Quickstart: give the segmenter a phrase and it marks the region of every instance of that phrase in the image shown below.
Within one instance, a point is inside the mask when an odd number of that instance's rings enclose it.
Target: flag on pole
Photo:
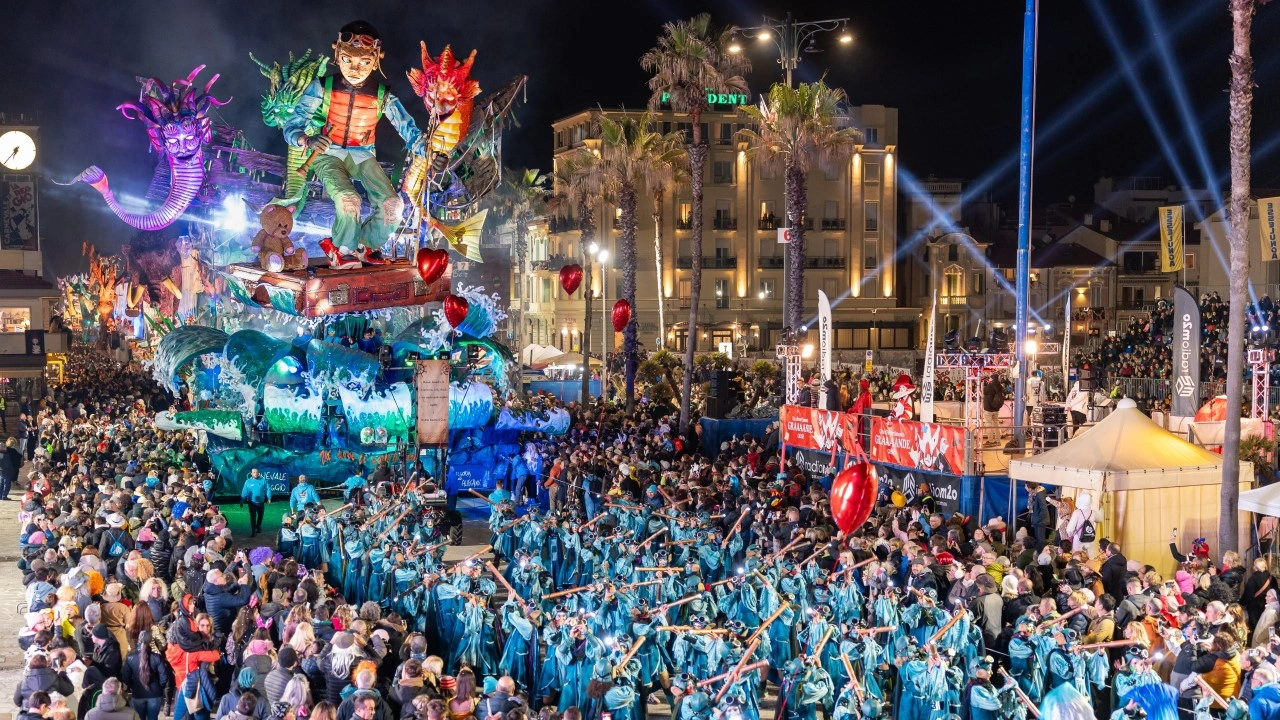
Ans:
[[[935,365],[936,359],[935,352],[937,293],[935,288],[928,328],[921,393],[921,400],[920,421],[926,423],[934,423],[934,407]]]
[[[1262,258],[1263,262],[1280,260],[1280,242],[1277,237],[1280,232],[1280,225],[1277,221],[1277,214],[1280,214],[1280,196],[1270,198],[1258,198],[1257,203],[1260,226],[1260,234],[1262,242]]]
[[[1159,225],[1161,242],[1160,247],[1160,272],[1176,272],[1184,269],[1184,243],[1183,206],[1163,206],[1158,208]]]
[[[1070,375],[1070,350],[1072,325],[1071,306],[1069,297],[1064,312],[1065,328],[1062,346],[1062,364],[1063,386],[1064,392],[1068,390],[1071,382]]]
[[[822,409],[827,409],[827,382],[832,378],[832,322],[830,301],[824,291],[818,290],[819,353],[820,374],[822,385],[820,396]]]

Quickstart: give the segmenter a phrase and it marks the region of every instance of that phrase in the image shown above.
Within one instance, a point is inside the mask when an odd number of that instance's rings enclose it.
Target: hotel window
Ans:
[[[729,308],[729,279],[715,279],[715,307],[720,309]]]
[[[777,166],[772,163],[760,161],[760,175],[762,180],[777,180]]]
[[[730,123],[721,123],[720,126],[719,145],[731,145],[733,136],[733,125]]]
[[[957,266],[949,266],[944,270],[943,285],[943,293],[944,298],[958,300],[964,298],[964,274],[962,269]]]
[[[868,242],[864,244],[864,269],[873,270],[877,268],[878,264],[876,243],[872,242]]]
[[[775,299],[775,281],[772,279],[761,279],[759,285],[760,289],[759,292],[763,299],[770,300]]]
[[[865,144],[871,146],[876,146],[880,144],[879,135],[879,128],[871,127],[863,129]]]
[[[715,207],[715,229],[733,229],[732,224],[732,216],[731,201],[726,199],[717,199]]]
[[[677,223],[678,227],[686,229],[691,226],[691,217],[692,213],[691,206],[691,202],[687,201],[681,201],[678,206]]]
[[[770,258],[775,256],[777,247],[776,236],[772,235],[762,235],[759,239],[759,245],[758,256],[761,258]]]
[[[828,181],[835,181],[840,179],[842,167],[838,164],[833,162],[830,166],[822,167],[824,179]]]
[[[824,278],[822,282],[822,290],[830,300],[834,300],[838,298],[838,281],[834,278]]]
[[[691,297],[691,281],[687,279],[681,279],[679,282],[679,297],[683,300]]]
[[[1196,270],[1196,255],[1193,253],[1186,253],[1184,256],[1184,265],[1186,270]]]
[[[880,182],[881,176],[881,171],[880,164],[867,162],[864,166],[863,178],[864,184],[876,184]]]
[[[953,243],[948,245],[947,250],[947,260],[951,262],[956,262],[959,258],[959,246]]]
[[[838,201],[832,200],[828,200],[824,202],[824,214],[823,216],[825,220],[838,220],[840,217],[840,205]]]
[[[760,229],[767,230],[771,230],[777,228],[778,220],[776,213],[776,205],[775,201],[762,201],[761,204],[759,222]]]
[[[732,253],[728,238],[722,237],[718,237],[715,241],[714,255],[717,260],[732,257]]]
[[[715,160],[713,163],[713,182],[717,184],[733,184],[734,180],[733,175],[733,162],[728,160]]]
[[[866,232],[879,232],[879,201],[866,201],[864,204],[864,228]]]
[[[972,293],[976,295],[982,295],[985,291],[985,278],[983,272],[974,272],[972,275],[972,281],[971,283]]]

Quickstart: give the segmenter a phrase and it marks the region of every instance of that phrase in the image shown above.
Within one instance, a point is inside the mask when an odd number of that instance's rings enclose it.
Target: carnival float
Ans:
[[[521,454],[520,433],[565,433],[569,418],[563,410],[530,407],[520,396],[519,365],[496,331],[505,318],[500,297],[453,281],[453,258],[480,261],[479,244],[487,215],[482,203],[500,181],[500,139],[527,79],[521,75],[487,96],[470,74],[477,52],[459,60],[447,44],[436,57],[421,43],[421,65],[406,74],[426,116],[422,125],[378,77],[384,54],[378,31],[359,20],[341,28],[331,58],[306,52],[269,65],[251,55],[267,82],[260,106],[264,124],[279,130],[287,149],[284,156],[251,148],[240,131],[215,121],[212,110],[228,102],[211,94],[218,75],[199,85],[203,65],[173,83],[145,77],[137,101],[118,106],[124,117],[142,123],[158,162],[147,195],[152,209],[136,211],[118,201],[103,170],[93,165],[74,178],[98,191],[113,214],[140,232],[119,256],[104,256],[86,244],[90,272],[60,279],[62,322],[85,338],[126,337],[160,383],[186,402],[156,418],[161,429],[198,431],[206,436],[224,492],[236,492],[249,469],[257,467],[280,491],[298,474],[332,484],[384,462],[410,462],[420,456],[419,424],[444,412],[437,402],[420,407],[416,378],[427,361],[447,363],[447,467],[470,468],[458,489],[491,487],[498,478],[535,470]],[[403,138],[407,151],[401,163],[379,163],[375,133],[382,118]]]

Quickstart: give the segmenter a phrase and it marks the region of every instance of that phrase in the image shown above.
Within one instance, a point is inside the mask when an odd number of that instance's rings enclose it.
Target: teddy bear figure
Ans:
[[[294,245],[289,237],[294,225],[294,218],[289,209],[279,205],[267,204],[259,214],[261,229],[255,236],[251,245],[251,251],[256,252],[261,267],[270,272],[301,270],[308,266],[308,258],[305,249]]]

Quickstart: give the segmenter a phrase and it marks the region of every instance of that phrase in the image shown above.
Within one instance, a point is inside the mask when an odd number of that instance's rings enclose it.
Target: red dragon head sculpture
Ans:
[[[468,103],[481,93],[478,81],[471,79],[470,74],[476,54],[474,49],[465,61],[459,62],[448,44],[442,51],[437,62],[433,61],[425,42],[420,42],[422,70],[412,69],[407,74],[416,94],[422,98],[428,111],[437,119],[450,115],[459,105]]]

